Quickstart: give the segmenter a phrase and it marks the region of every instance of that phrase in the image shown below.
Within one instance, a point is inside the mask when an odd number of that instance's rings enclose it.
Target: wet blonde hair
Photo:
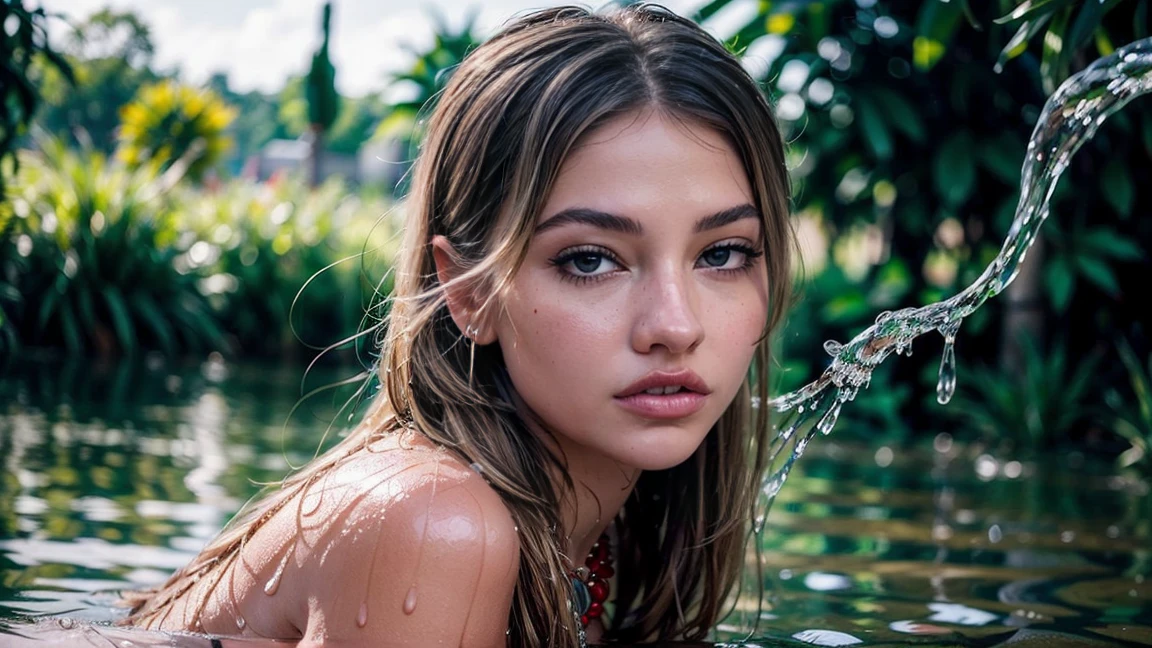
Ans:
[[[469,350],[449,314],[432,255],[431,238],[442,234],[452,245],[463,273],[455,279],[473,295],[487,295],[479,310],[497,309],[525,255],[537,220],[568,153],[581,137],[615,116],[643,108],[712,128],[726,136],[742,160],[762,220],[770,302],[768,324],[757,346],[747,382],[691,458],[672,469],[643,473],[617,519],[615,602],[608,638],[624,641],[704,638],[719,619],[741,571],[770,429],[765,408],[752,408],[752,398],[768,402],[769,335],[780,320],[789,295],[793,240],[788,220],[789,186],[780,134],[761,89],[723,45],[692,22],[656,5],[635,5],[600,14],[578,7],[551,8],[521,16],[467,56],[438,98],[413,173],[405,234],[388,316],[379,329],[381,395],[367,419],[343,441],[284,482],[279,490],[249,506],[196,560],[156,591],[136,595],[129,623],[146,618],[229,559],[274,511],[374,438],[407,426],[454,453],[466,464],[477,463],[510,512],[520,532],[521,564],[510,619],[510,643],[519,646],[575,646],[577,627],[567,604],[572,594],[561,553],[561,505],[575,494],[562,462],[526,426],[513,404],[514,392],[498,343]]]

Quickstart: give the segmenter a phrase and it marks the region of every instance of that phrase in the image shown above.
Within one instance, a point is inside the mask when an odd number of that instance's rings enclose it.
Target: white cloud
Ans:
[[[288,77],[305,73],[320,37],[318,25],[323,0],[45,0],[49,10],[63,12],[78,20],[104,6],[135,11],[151,28],[158,68],[179,68],[185,80],[202,83],[212,72],[227,71],[232,86],[239,90],[258,89],[268,93],[280,89]],[[453,26],[459,25],[476,2],[380,0],[336,0],[333,11],[332,58],[337,70],[337,84],[343,94],[358,95],[385,88],[387,75],[403,68],[410,56],[398,47],[403,42],[419,48],[428,46],[433,38],[430,8],[437,7]],[[495,0],[482,3],[477,25],[482,35],[489,35],[513,15],[526,10],[564,3],[555,1]],[[668,0],[665,4],[676,11],[687,12],[703,3],[698,0]]]

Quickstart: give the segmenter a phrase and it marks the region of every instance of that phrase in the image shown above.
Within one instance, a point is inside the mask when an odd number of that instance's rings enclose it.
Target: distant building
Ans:
[[[254,173],[257,180],[264,181],[272,176],[287,173],[307,176],[311,143],[305,139],[273,139],[264,146],[256,157]],[[358,184],[361,180],[357,156],[323,151],[320,162],[320,181],[334,175],[340,176],[350,182]]]

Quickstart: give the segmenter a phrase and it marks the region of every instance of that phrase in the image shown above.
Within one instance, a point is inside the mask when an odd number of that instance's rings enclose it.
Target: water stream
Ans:
[[[762,528],[764,517],[795,463],[817,431],[827,435],[834,429],[844,403],[853,400],[861,388],[867,389],[873,370],[892,354],[910,353],[913,339],[935,330],[945,338],[937,391],[938,403],[948,404],[956,388],[955,339],[963,321],[989,298],[999,294],[1012,282],[1048,213],[1052,192],[1074,153],[1095,134],[1100,125],[1134,98],[1152,91],[1152,37],[1132,43],[1097,61],[1064,82],[1048,100],[1032,133],[1022,169],[1022,189],[1015,216],[1000,252],[973,284],[949,299],[924,306],[880,313],[874,323],[846,344],[828,339],[823,347],[833,360],[819,378],[799,389],[772,399],[769,406],[781,413],[770,454],[772,469],[762,482],[757,532]]]

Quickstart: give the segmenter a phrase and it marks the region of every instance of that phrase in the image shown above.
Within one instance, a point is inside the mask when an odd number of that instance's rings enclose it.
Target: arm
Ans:
[[[445,459],[419,473],[367,497],[335,525],[334,544],[326,559],[310,560],[303,570],[309,586],[300,648],[324,646],[457,646],[487,648],[505,647],[507,625],[519,568],[519,544],[515,525],[501,499],[478,475]]]

